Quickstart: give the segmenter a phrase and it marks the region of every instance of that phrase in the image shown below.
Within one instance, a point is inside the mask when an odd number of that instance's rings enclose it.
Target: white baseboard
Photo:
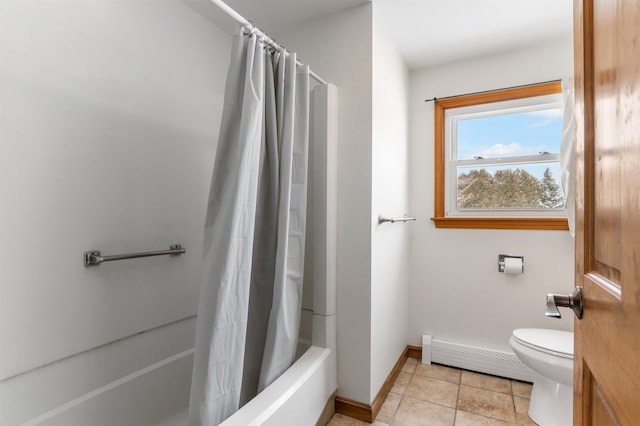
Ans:
[[[440,340],[424,334],[423,339],[423,363],[427,364],[431,362],[513,379],[529,382],[533,382],[534,372],[519,359],[514,353]],[[430,359],[425,361],[425,354],[430,354]]]

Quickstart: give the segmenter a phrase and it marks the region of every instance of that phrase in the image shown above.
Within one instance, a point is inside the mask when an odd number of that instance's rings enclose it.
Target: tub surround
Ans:
[[[216,144],[227,67],[231,37],[178,0],[127,2],[97,0],[88,2],[1,0],[0,28],[2,44],[1,105],[2,110],[0,176],[3,208],[0,229],[4,246],[18,249],[4,251],[0,259],[1,328],[0,424],[19,424],[38,418],[62,424],[122,425],[159,423],[181,411],[188,400],[194,320],[200,284],[199,277],[203,222]],[[177,258],[159,257],[111,262],[92,268],[83,267],[82,252],[97,247],[107,254],[145,251],[168,246],[175,241],[188,248],[187,253]],[[39,253],[37,263],[29,246]]]

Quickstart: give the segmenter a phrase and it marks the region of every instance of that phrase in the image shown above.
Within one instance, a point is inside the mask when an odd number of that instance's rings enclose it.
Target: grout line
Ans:
[[[518,424],[518,417],[517,410],[515,404],[515,396],[513,392],[513,387],[512,385],[513,381],[511,380],[509,380],[509,384],[511,392],[511,396],[513,404],[513,411],[514,415],[515,423]]]
[[[455,426],[456,419],[458,414],[458,408],[460,397],[460,392],[462,384],[462,372],[460,372],[460,376],[458,382],[458,390],[456,400],[456,405],[454,415],[454,420],[453,425]]]
[[[391,425],[393,425],[396,416],[401,404],[402,404],[407,392],[406,392],[408,387],[412,380],[416,370],[417,370],[417,363],[415,367],[413,370],[410,374],[410,377],[402,394],[400,394],[400,400],[395,410],[392,418]],[[398,377],[394,382],[394,386],[397,379],[398,381],[399,375]],[[406,365],[406,360],[405,363]]]
[[[509,380],[509,384],[511,392],[511,396],[513,408],[514,416],[517,425],[518,422],[517,413],[517,411],[515,405],[515,397],[513,392],[512,381],[513,380]]]
[[[456,398],[456,404],[454,410],[454,417],[453,422],[454,426],[458,415],[459,409],[460,396],[462,383],[462,372],[467,370],[457,368],[460,370],[460,375],[457,382],[458,390]],[[392,415],[390,426],[393,425],[400,406],[407,395],[406,389],[405,387],[405,392],[401,394],[395,394],[400,396],[400,399]],[[515,404],[515,399],[516,395],[513,393],[512,380],[509,380],[509,395],[511,396],[513,413],[516,422],[517,424],[517,414]],[[494,393],[505,395],[505,393],[480,387],[465,385],[475,389],[481,390],[485,392]],[[410,378],[407,384],[407,389],[416,374],[418,364],[415,365],[412,373],[404,372],[410,374]],[[470,414],[488,419],[494,421],[505,421],[477,413],[468,413]],[[424,400],[418,398],[417,400],[444,407],[451,408],[441,404]],[[443,381],[449,383],[455,383],[444,380],[429,376],[425,376],[429,379]],[[496,377],[489,374],[477,373],[490,377]],[[395,380],[393,385],[395,385]]]
[[[479,386],[480,385],[464,384],[464,386],[472,388],[500,394],[505,395],[512,395],[512,393],[510,392],[504,392]]]
[[[467,411],[461,410],[457,410],[456,408],[456,417],[458,411],[461,411],[471,415],[474,416],[483,418],[495,423],[496,422],[503,423],[501,424],[512,426],[516,426],[518,425],[517,420],[515,423],[504,420],[498,419],[493,417],[489,417],[485,415],[481,414],[474,413]]]

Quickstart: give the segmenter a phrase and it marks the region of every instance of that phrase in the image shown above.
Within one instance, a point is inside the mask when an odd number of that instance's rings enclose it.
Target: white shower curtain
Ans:
[[[563,79],[562,84],[564,103],[563,130],[561,142],[561,180],[563,191],[565,195],[565,208],[568,220],[569,230],[572,238],[575,234],[575,137],[574,114],[574,98],[573,79]]]
[[[266,47],[256,34],[245,35],[239,30],[234,39],[217,150],[206,218],[203,253],[203,280],[198,311],[196,341],[189,413],[191,425],[217,425],[277,378],[294,360],[299,326],[304,258],[309,128],[309,67],[297,67],[295,54]]]

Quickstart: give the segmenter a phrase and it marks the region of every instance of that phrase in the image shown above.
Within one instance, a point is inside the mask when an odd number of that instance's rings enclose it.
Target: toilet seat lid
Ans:
[[[573,357],[574,351],[574,342],[573,333],[565,331],[548,329],[543,329],[526,328],[522,329],[517,329],[513,331],[514,338],[522,343],[535,349],[537,348],[546,352],[551,352]]]

